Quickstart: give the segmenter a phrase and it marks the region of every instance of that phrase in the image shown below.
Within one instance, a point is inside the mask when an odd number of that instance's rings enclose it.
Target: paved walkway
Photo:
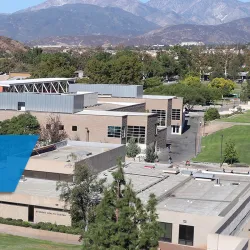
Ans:
[[[168,143],[171,144],[171,151],[169,154],[168,149],[166,149],[159,154],[159,157],[160,163],[168,163],[169,156],[171,156],[174,164],[175,164],[192,159],[195,155],[195,152],[198,152],[199,144],[199,133],[198,133],[200,125],[201,117],[196,116],[198,117],[190,117],[187,123],[186,129],[188,129],[181,135],[174,135],[170,133],[168,133]]]

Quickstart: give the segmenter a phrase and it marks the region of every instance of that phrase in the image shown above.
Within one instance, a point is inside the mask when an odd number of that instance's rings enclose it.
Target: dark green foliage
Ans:
[[[178,83],[180,84],[175,84],[168,86],[161,86],[147,89],[145,92],[146,94],[159,95],[167,95],[172,96],[183,97],[184,99],[184,104],[189,108],[187,109],[192,109],[194,105],[204,105],[210,102],[212,102],[221,98],[221,93],[217,89],[209,88],[208,86],[204,84],[198,87],[199,86],[190,86],[183,84]]]
[[[76,69],[73,64],[72,58],[69,54],[63,53],[57,53],[53,54],[41,54],[39,61],[32,71],[32,77],[35,78],[58,77],[72,77],[74,72]]]
[[[128,143],[127,147],[126,148],[126,152],[127,156],[131,158],[135,158],[139,153],[140,155],[141,150],[137,143],[136,142],[134,138],[131,138]]]
[[[14,116],[14,117],[8,120],[1,121],[0,124],[0,135],[6,135],[10,134],[15,135],[28,135],[30,134],[35,135],[40,133],[40,126],[38,122],[36,117],[27,112],[18,116]]]
[[[237,152],[235,148],[235,143],[231,140],[229,140],[226,144],[224,155],[224,162],[225,162],[232,165],[234,163],[240,162],[239,161],[239,157]]]
[[[103,179],[98,180],[96,175],[85,165],[79,165],[75,168],[74,177],[74,183],[62,182],[57,182],[57,190],[60,190],[60,199],[65,202],[65,206],[69,205],[70,207],[69,212],[71,216],[73,225],[83,229],[87,229],[88,225],[93,219],[93,211],[94,207],[98,204],[100,199],[100,195],[103,190],[103,183],[106,181]],[[71,161],[75,161],[77,157],[73,155],[71,157]]]
[[[41,222],[37,223],[31,223],[24,221],[20,219],[16,220],[17,219],[5,218],[1,218],[0,216],[0,224],[12,225],[15,226],[26,227],[48,231],[58,232],[70,234],[78,235],[82,234],[82,229],[74,227],[72,227],[61,225],[54,224]]]
[[[84,248],[91,250],[104,250],[108,249],[112,250],[135,249],[143,250],[148,249],[153,250],[158,248],[158,241],[161,232],[157,222],[157,216],[155,208],[156,202],[155,197],[151,194],[147,207],[144,207],[139,198],[136,197],[136,193],[133,191],[131,183],[126,183],[121,162],[119,162],[118,170],[113,174],[114,180],[111,186],[106,189],[101,203],[97,207],[95,220],[91,223],[87,232],[84,236]]]
[[[218,109],[214,108],[209,108],[205,113],[205,117],[204,115],[205,121],[211,121],[216,119],[220,119],[220,115],[218,111]]]
[[[159,86],[163,85],[163,83],[160,77],[151,77],[153,78],[148,78],[146,79],[144,84],[144,88],[150,88]]]
[[[157,153],[156,155],[154,147],[148,146],[146,149],[146,155],[145,162],[154,163],[157,158]]]
[[[102,52],[98,54],[93,58],[89,60],[86,66],[85,71],[86,75],[90,78],[90,83],[102,83],[109,84],[107,83],[118,84],[140,84],[142,79],[142,64],[139,57],[136,53],[124,51],[118,53],[114,56]]]
[[[242,91],[240,97],[241,101],[246,102],[250,100],[250,82],[248,79],[247,84],[247,85],[242,88]]]

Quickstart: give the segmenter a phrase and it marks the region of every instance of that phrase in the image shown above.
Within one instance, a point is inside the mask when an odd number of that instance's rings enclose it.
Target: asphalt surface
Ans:
[[[187,122],[186,127],[184,130],[185,132],[181,135],[172,135],[170,129],[168,131],[168,142],[171,146],[170,151],[166,149],[160,153],[159,154],[159,161],[162,163],[168,163],[169,159],[169,156],[171,156],[173,163],[178,163],[192,159],[195,155],[196,154],[200,151],[201,145],[200,146],[201,137],[199,133],[202,129],[202,126],[200,126],[200,121],[202,124],[202,119],[201,117],[197,115],[198,116],[193,116],[188,118]]]

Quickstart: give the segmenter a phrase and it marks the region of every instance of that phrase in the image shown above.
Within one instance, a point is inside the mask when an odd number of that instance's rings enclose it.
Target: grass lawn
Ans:
[[[15,236],[10,235],[0,234],[0,249],[9,250],[81,250],[81,246],[76,246],[61,244],[54,243],[46,241],[39,240],[21,237]]]
[[[250,111],[248,111],[242,114],[233,115],[232,117],[224,118],[220,119],[220,121],[229,122],[244,123],[250,123]]]
[[[223,130],[222,130],[210,135],[203,138],[202,141],[202,151],[197,157],[193,159],[194,161],[205,162],[209,162],[220,163],[221,145],[221,135],[223,134],[224,137],[223,142],[223,151],[225,148],[225,144],[228,140],[232,139],[235,143],[235,145],[238,155],[239,155],[240,163],[243,163],[250,164],[250,126],[247,126],[237,125]]]

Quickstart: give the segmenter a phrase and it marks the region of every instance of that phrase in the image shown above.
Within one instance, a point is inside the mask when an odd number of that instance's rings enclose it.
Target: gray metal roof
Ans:
[[[114,97],[122,97],[137,98],[141,98],[143,94],[143,86],[141,85],[131,85],[111,84],[70,84],[69,86],[69,90],[70,92],[87,91],[97,92],[101,95],[110,95]]]

